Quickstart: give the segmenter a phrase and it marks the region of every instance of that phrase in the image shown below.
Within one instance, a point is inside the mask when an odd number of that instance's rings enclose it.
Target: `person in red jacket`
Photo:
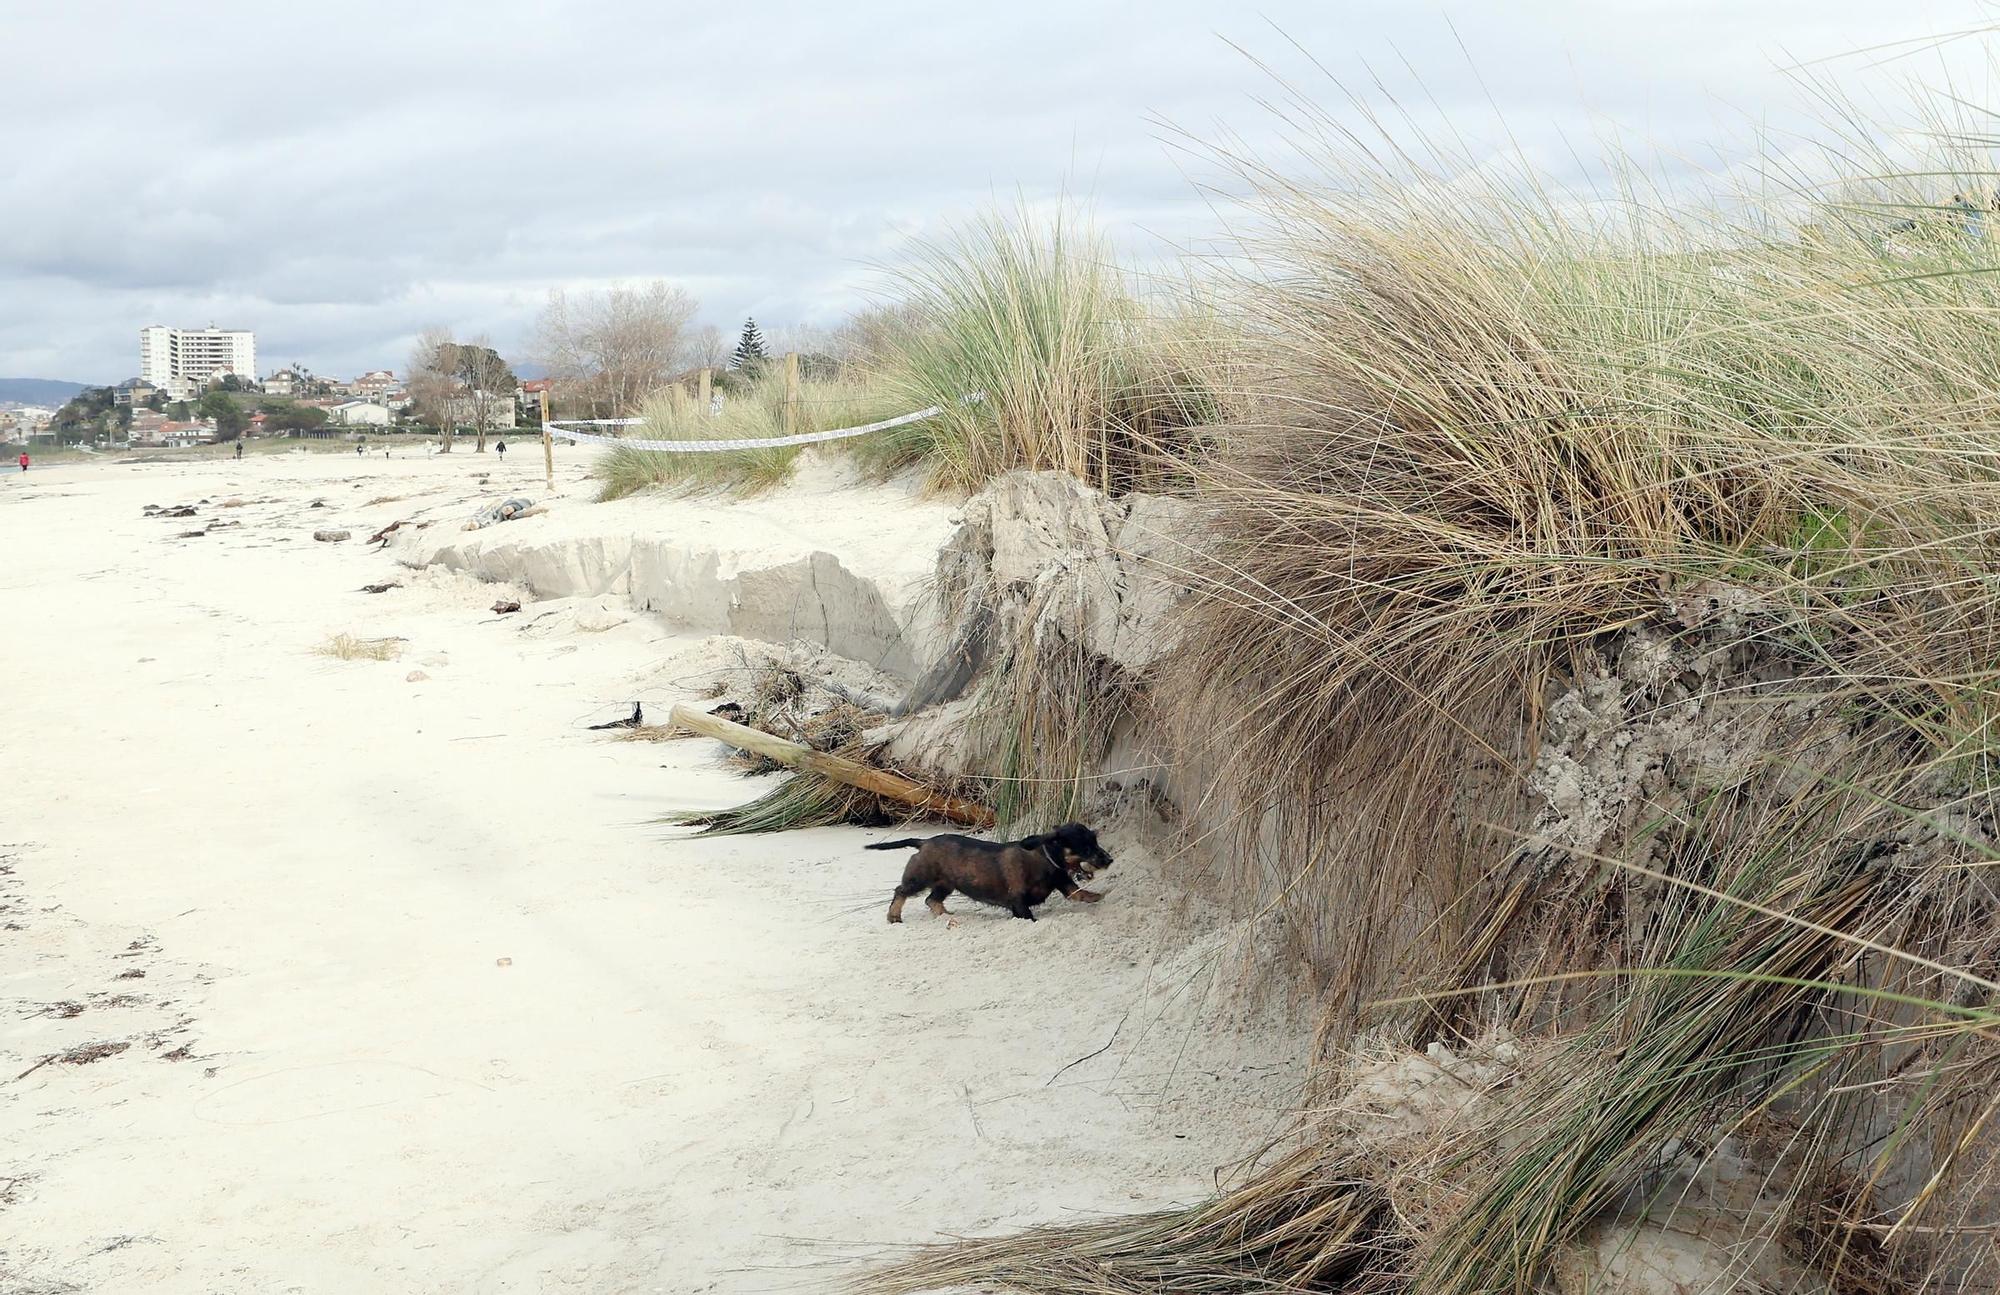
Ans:
[[[19,466],[21,471],[24,472],[28,470],[30,462],[30,457],[28,452],[24,449],[19,456]]]

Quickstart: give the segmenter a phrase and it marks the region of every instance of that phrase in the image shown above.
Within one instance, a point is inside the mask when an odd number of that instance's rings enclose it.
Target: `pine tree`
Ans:
[[[768,357],[760,331],[752,318],[746,318],[739,342],[732,355],[731,367],[754,376]]]

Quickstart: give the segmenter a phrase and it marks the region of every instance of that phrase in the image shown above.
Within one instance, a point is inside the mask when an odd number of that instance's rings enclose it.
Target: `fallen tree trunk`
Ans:
[[[986,806],[954,797],[889,771],[832,754],[817,751],[805,745],[700,711],[683,704],[673,706],[670,719],[680,726],[791,767],[812,772],[954,822],[977,827],[991,827],[995,821],[994,812]]]

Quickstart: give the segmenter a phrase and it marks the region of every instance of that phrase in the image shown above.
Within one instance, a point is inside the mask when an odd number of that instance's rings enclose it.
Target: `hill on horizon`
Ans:
[[[39,378],[0,378],[0,403],[11,402],[42,406],[61,406],[89,384]]]

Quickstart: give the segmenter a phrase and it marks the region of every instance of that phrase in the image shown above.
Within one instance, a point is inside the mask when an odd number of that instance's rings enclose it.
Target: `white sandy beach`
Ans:
[[[1169,917],[1185,905],[1127,841],[1094,909],[1053,903],[1033,925],[987,909],[889,927],[882,914],[902,856],[859,849],[894,833],[841,829],[699,842],[651,821],[668,810],[729,805],[763,789],[722,767],[710,743],[615,743],[585,729],[643,700],[658,712],[697,682],[661,663],[694,650],[699,635],[605,593],[552,602],[438,567],[412,571],[360,541],[414,509],[457,520],[512,493],[542,499],[539,448],[509,455],[377,458],[291,454],[228,462],[49,466],[0,485],[0,1292],[743,1291],[828,1289],[855,1257],[938,1236],[1192,1200],[1276,1123],[1297,1092],[1304,1032],[1208,987],[1227,929],[1187,932]],[[947,509],[929,504],[859,521],[874,537],[910,525],[898,562],[944,534]],[[554,533],[583,515],[583,451],[562,452],[557,513],[499,529]],[[314,650],[335,632],[404,639],[399,660],[337,660]],[[763,504],[811,548],[812,509]],[[637,528],[681,505],[649,498],[618,506]],[[202,501],[194,519],[147,519],[141,507]],[[314,543],[322,526],[352,528],[350,543]],[[503,593],[529,605],[511,618],[488,610]]]

